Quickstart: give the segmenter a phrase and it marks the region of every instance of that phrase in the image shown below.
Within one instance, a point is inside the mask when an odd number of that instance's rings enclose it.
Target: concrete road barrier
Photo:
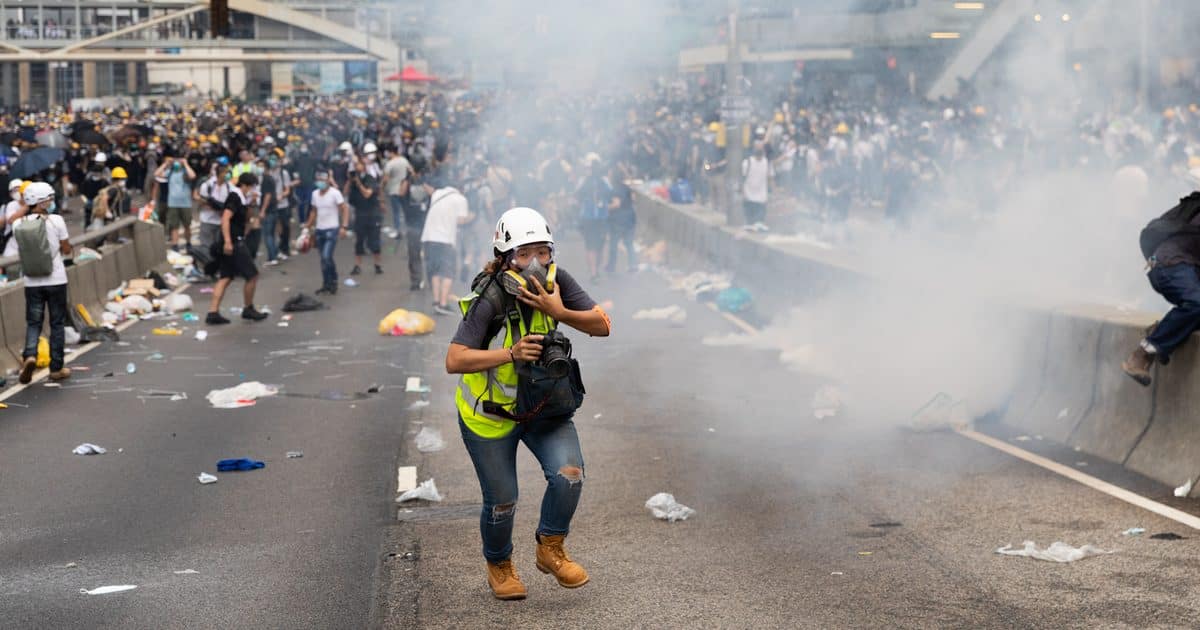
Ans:
[[[1123,465],[1134,471],[1174,487],[1200,475],[1200,413],[1192,411],[1198,407],[1200,369],[1197,342],[1188,342],[1177,352],[1169,366],[1156,368],[1155,383],[1143,389],[1120,371],[1120,362],[1142,337],[1153,316],[1100,308],[1040,308],[1031,304],[1013,315],[1032,318],[1031,347],[1001,419],[1003,423]],[[836,289],[881,279],[875,271],[861,268],[853,256],[804,243],[772,240],[725,225],[725,216],[700,206],[671,204],[642,190],[634,190],[635,207],[644,239],[668,241],[672,258],[691,256],[714,268],[734,271],[736,284],[749,289],[768,311],[818,297]],[[776,279],[785,276],[796,290],[780,298]],[[788,303],[762,304],[772,299],[786,299]],[[1200,486],[1193,494],[1200,497]]]
[[[114,250],[117,264],[118,278],[122,281],[126,281],[130,279],[141,277],[142,273],[139,269],[135,246],[132,242],[118,244]]]
[[[1150,387],[1142,387],[1126,375],[1120,367],[1120,362],[1143,337],[1145,324],[1130,324],[1106,321],[1100,334],[1099,351],[1096,358],[1095,395],[1091,407],[1067,441],[1068,445],[1113,462],[1125,463],[1148,427],[1155,412],[1155,390],[1163,371],[1156,368],[1154,381]]]
[[[1200,348],[1194,341],[1183,345],[1172,355],[1170,364],[1157,370],[1154,413],[1147,429],[1125,463],[1129,469],[1175,487],[1200,474],[1200,422],[1196,413],[1200,378]]]
[[[1042,387],[1038,395],[1028,410],[1021,413],[1009,414],[1008,424],[1043,436],[1059,443],[1065,443],[1092,405],[1096,381],[1096,370],[1102,321],[1076,314],[1054,313],[1049,317],[1049,333],[1046,345]]]
[[[26,328],[25,317],[24,283],[18,282],[0,288],[0,326],[3,330],[4,336],[4,351],[0,353],[0,366],[7,370],[20,365],[23,352]]]

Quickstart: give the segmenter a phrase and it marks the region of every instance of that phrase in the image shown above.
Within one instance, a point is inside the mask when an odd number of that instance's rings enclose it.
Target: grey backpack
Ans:
[[[18,222],[13,226],[13,236],[16,240],[23,274],[32,277],[43,277],[50,276],[53,272],[53,263],[54,257],[48,237],[45,218],[39,215],[32,215]]]

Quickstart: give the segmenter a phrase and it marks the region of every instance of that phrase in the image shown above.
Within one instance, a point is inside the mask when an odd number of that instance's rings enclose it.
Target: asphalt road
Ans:
[[[572,334],[590,395],[577,417],[588,480],[567,547],[591,572],[592,582],[578,590],[564,590],[533,567],[534,531],[543,482],[533,458],[522,448],[515,561],[531,592],[526,602],[497,602],[487,592],[478,535],[479,488],[457,431],[452,399],[455,379],[442,373],[442,356],[455,322],[447,320],[429,337],[396,339],[378,337],[376,321],[394,306],[426,307],[427,295],[408,293],[400,257],[388,255],[387,274],[341,290],[324,312],[297,314],[288,328],[277,327],[279,305],[296,290],[316,288],[317,259],[311,254],[265,272],[260,299],[277,310],[267,322],[212,329],[206,342],[191,337],[152,337],[152,323],[138,323],[123,337],[130,345],[106,345],[77,361],[91,368],[65,389],[33,387],[8,400],[25,406],[0,411],[0,618],[4,627],[198,628],[244,626],[300,628],[649,627],[856,628],[1003,627],[1195,627],[1200,616],[1200,552],[1193,531],[950,433],[917,434],[900,427],[912,410],[897,410],[894,418],[857,418],[850,408],[834,419],[815,420],[809,407],[818,379],[783,369],[772,352],[701,345],[703,336],[734,331],[719,315],[670,291],[655,273],[619,274],[586,286],[596,299],[613,301],[614,336],[603,340]],[[1119,552],[1064,565],[995,554],[995,548],[1027,540],[1094,545]],[[238,410],[212,409],[203,399],[208,390],[237,384],[243,377],[283,385],[286,393]],[[416,465],[421,479],[434,478],[445,501],[395,506],[396,465]],[[664,490],[698,511],[694,518],[673,524],[653,519],[642,504]],[[243,456],[267,462],[261,471],[220,474],[220,482],[202,487],[195,478],[222,458]],[[674,304],[688,311],[685,325],[631,319],[635,310]],[[440,430],[449,446],[440,452],[419,454],[411,437],[426,425]],[[417,374],[431,384],[430,407],[409,409],[420,396],[402,391],[406,378]],[[575,240],[560,247],[566,268],[582,270]],[[134,592],[82,595],[79,589],[135,583]],[[85,457],[70,454],[81,441],[109,447],[106,455]],[[152,389],[188,392],[187,401],[137,397]],[[1188,540],[1152,541],[1148,534],[1172,531]],[[1120,535],[1134,525],[1149,530],[1140,538]],[[1142,487],[1156,499],[1170,489]],[[356,394],[381,384],[379,394]]]

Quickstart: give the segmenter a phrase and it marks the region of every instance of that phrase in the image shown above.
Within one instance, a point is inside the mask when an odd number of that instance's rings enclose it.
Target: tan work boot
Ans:
[[[498,562],[487,562],[488,582],[494,596],[501,600],[517,600],[526,598],[527,594],[526,588],[517,574],[511,559]]]
[[[586,584],[589,580],[588,574],[583,567],[569,558],[563,546],[565,535],[550,536],[537,534],[536,567],[544,573],[552,574],[561,586],[568,588],[577,588]]]
[[[1139,344],[1128,358],[1122,362],[1122,370],[1142,386],[1149,386],[1151,383],[1151,374],[1150,370],[1155,360],[1155,355],[1148,353],[1144,347]]]
[[[31,382],[33,373],[36,369],[36,357],[26,357],[23,362],[19,377],[19,384],[27,384]]]
[[[71,369],[68,367],[64,367],[59,370],[50,372],[49,377],[50,381],[61,381],[67,379],[71,376]]]

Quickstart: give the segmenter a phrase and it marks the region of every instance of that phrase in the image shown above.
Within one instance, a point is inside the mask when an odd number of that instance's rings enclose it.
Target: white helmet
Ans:
[[[555,243],[551,231],[544,217],[536,210],[526,207],[517,207],[506,211],[499,219],[496,225],[493,243],[494,249],[502,253],[506,253],[514,250],[519,247],[534,243]]]
[[[11,179],[8,184],[7,190],[11,192],[15,189],[17,189],[23,184],[23,180],[19,179]]]
[[[24,193],[24,201],[27,206],[32,207],[47,200],[54,198],[55,192],[52,186],[46,183],[40,182],[32,182],[26,189]]]
[[[107,155],[103,152],[97,152],[92,160],[98,164],[105,164],[107,160]]]
[[[348,141],[344,141],[339,145],[338,150],[344,152],[353,152],[353,148],[352,144]]]
[[[371,142],[366,142],[362,148],[363,154],[370,154],[377,153],[377,147],[375,143]]]

